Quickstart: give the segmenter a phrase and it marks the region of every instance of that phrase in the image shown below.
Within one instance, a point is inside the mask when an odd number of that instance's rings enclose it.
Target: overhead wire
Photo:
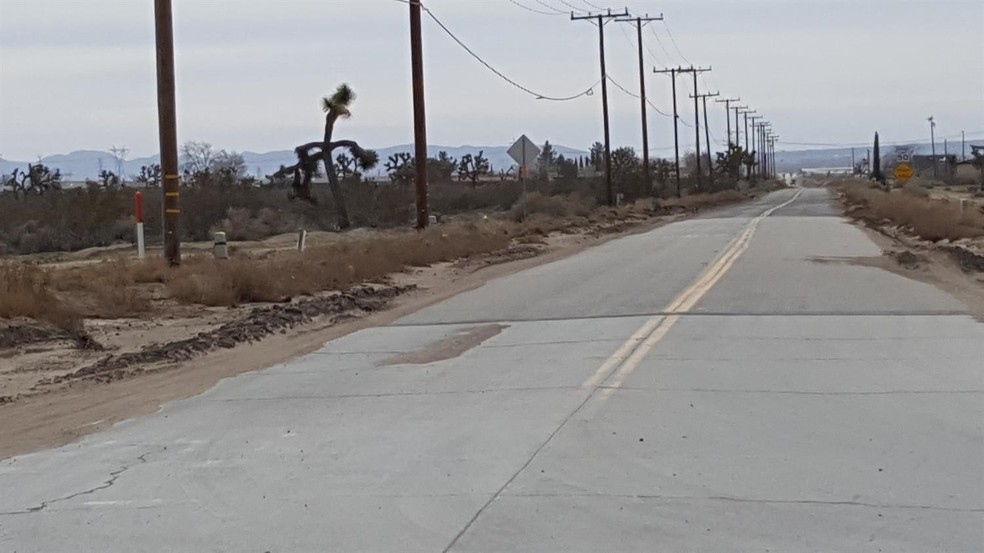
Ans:
[[[669,28],[664,18],[662,22],[665,29],[676,51],[682,60],[689,65],[693,65],[683,54],[674,38],[672,33]]]
[[[610,75],[606,75],[609,82],[626,94],[637,99],[641,99],[641,95],[633,92],[624,87],[613,79]],[[648,105],[660,115],[665,117],[672,118],[672,115],[664,112],[649,99],[647,97],[646,101]]]
[[[662,50],[666,56],[667,61],[671,61],[672,56],[667,49],[659,36],[656,32],[651,26],[647,26],[651,34],[656,38],[657,42]]]
[[[507,0],[516,6],[533,13],[550,16],[565,15],[564,13],[548,12],[544,11],[533,8],[520,3],[516,0]]]
[[[532,0],[535,2],[551,10],[559,15],[567,15],[567,12],[559,9],[554,6],[548,4],[542,0]]]
[[[471,56],[496,75],[514,87],[533,96],[537,99],[552,101],[568,101],[593,94],[593,88],[598,85],[601,81],[600,79],[582,92],[574,95],[563,97],[554,97],[539,93],[520,84],[503,73],[491,65],[471,49],[446,26],[428,7],[421,5],[421,7],[436,24],[450,37]]]

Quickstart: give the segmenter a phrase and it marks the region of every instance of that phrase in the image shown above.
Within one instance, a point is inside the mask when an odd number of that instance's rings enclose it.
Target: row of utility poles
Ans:
[[[610,9],[604,12],[581,15],[571,13],[571,21],[590,21],[598,27],[601,77],[603,125],[604,134],[606,189],[609,206],[615,204],[615,197],[611,175],[611,153],[604,26],[611,21],[635,24],[637,32],[643,155],[643,170],[645,182],[651,182],[651,167],[649,154],[648,117],[645,64],[643,46],[642,29],[649,22],[662,21],[664,16],[631,16],[628,11],[614,12]],[[704,138],[710,184],[714,178],[712,151],[707,113],[707,98],[717,98],[721,93],[700,93],[698,87],[698,76],[702,73],[712,71],[711,67],[681,67],[653,69],[654,73],[670,75],[671,79],[674,129],[675,190],[678,197],[681,192],[681,176],[679,126],[680,118],[677,102],[677,75],[690,74],[693,81],[694,119],[697,187],[702,187],[703,176],[701,146],[701,104],[703,104]],[[748,119],[745,120],[745,152],[755,152],[755,170],[750,165],[745,172],[748,179],[757,176],[765,178],[775,175],[775,142],[779,137],[771,133],[771,125],[767,123],[756,123],[757,117],[752,117],[752,133],[748,129]],[[725,104],[729,150],[739,143],[738,115],[742,113],[747,117],[755,111],[743,106],[736,106],[735,142],[731,143],[730,111],[732,102],[738,102],[739,98],[721,99]],[[760,145],[758,150],[753,149],[756,141]],[[748,144],[751,134],[752,144]]]
[[[171,0],[155,0],[159,133],[163,179],[164,233],[165,258],[170,266],[179,265],[181,261],[179,231],[180,214],[172,17]],[[603,114],[606,191],[609,205],[614,205],[616,201],[612,180],[610,131],[604,27],[611,21],[634,24],[637,30],[640,82],[640,102],[642,113],[643,167],[645,182],[651,182],[651,168],[649,152],[645,62],[644,58],[642,30],[650,22],[663,20],[662,16],[631,16],[627,9],[614,13],[610,9],[601,13],[578,15],[571,13],[571,21],[589,21],[598,26]],[[409,9],[415,156],[416,227],[420,229],[427,227],[430,219],[428,201],[426,119],[424,95],[422,29],[421,19],[422,5],[420,0],[407,0]],[[694,123],[696,154],[697,183],[700,187],[703,179],[700,128],[700,106],[702,102],[709,179],[713,182],[713,167],[707,111],[707,98],[717,98],[719,93],[700,93],[697,82],[699,74],[711,71],[711,67],[653,68],[653,72],[670,75],[672,84],[676,195],[680,195],[679,117],[677,102],[677,75],[690,74],[693,79]],[[740,98],[721,99],[725,103],[729,149],[740,142],[738,115],[745,115],[745,152],[756,151],[759,176],[774,175],[775,161],[774,143],[778,137],[772,134],[769,123],[756,123],[760,116],[752,116],[752,134],[748,130],[748,115],[756,112],[744,106],[731,105]],[[735,142],[731,142],[730,109],[735,109]],[[745,176],[752,177],[753,172],[750,166]],[[751,136],[753,150],[749,150],[749,136]],[[754,150],[756,140],[761,146]]]

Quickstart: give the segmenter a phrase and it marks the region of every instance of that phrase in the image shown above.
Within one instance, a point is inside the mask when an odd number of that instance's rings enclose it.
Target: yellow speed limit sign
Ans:
[[[914,175],[914,171],[910,165],[906,163],[899,163],[896,167],[894,171],[894,177],[900,182],[904,184],[906,182]]]

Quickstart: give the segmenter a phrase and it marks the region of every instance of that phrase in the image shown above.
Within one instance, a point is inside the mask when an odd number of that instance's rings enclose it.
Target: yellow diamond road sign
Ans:
[[[909,180],[914,174],[912,167],[906,163],[899,163],[896,167],[894,171],[894,177],[903,184]]]

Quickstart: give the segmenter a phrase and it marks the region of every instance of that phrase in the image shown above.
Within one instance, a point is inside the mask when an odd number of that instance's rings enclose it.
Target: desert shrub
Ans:
[[[82,334],[82,320],[80,314],[63,302],[50,291],[50,274],[36,265],[21,263],[0,263],[0,318],[25,317],[47,322],[76,335]]]
[[[409,266],[421,266],[501,249],[508,245],[512,236],[493,225],[470,225],[447,228],[433,228],[420,232],[397,232],[367,239],[352,239],[310,248],[303,252],[281,252],[265,258],[242,257],[219,261],[206,256],[189,256],[180,268],[168,273],[165,277],[170,295],[181,302],[218,306],[260,301],[282,301],[294,296],[310,294],[324,290],[343,290],[361,282],[376,279]]]
[[[909,194],[916,197],[925,198],[929,198],[930,194],[929,190],[925,187],[917,183],[910,180],[910,181],[904,184],[901,189],[904,193]]]
[[[546,196],[536,191],[522,196],[510,211],[510,217],[516,221],[521,221],[525,218],[532,215],[542,215],[559,218],[574,216],[584,217],[590,214],[596,206],[593,198],[577,193],[561,196]]]
[[[877,222],[888,220],[895,224],[907,227],[915,234],[927,240],[936,241],[944,239],[954,240],[971,237],[984,236],[984,214],[979,206],[968,206],[961,217],[959,202],[944,200],[935,200],[902,191],[888,191],[863,184],[844,183],[839,188],[847,203],[853,207],[852,215]]]

